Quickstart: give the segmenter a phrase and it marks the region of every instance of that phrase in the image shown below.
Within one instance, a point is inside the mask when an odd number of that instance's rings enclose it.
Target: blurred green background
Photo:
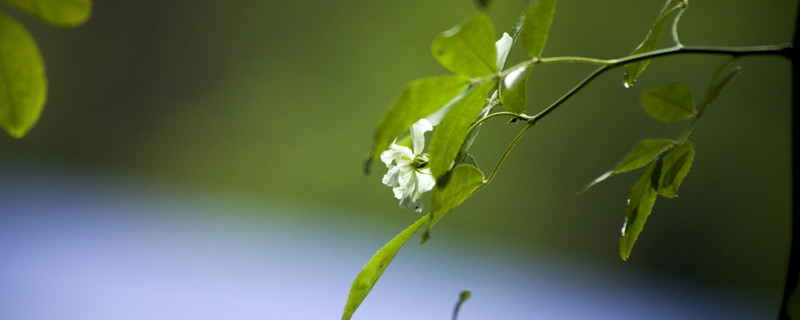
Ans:
[[[408,80],[447,72],[430,56],[430,40],[477,10],[470,1],[406,1],[96,1],[91,20],[76,29],[52,28],[3,6],[32,32],[42,51],[49,79],[48,101],[37,125],[21,140],[0,136],[0,155],[5,163],[38,163],[120,174],[227,197],[314,208],[320,217],[364,227],[365,233],[376,233],[387,241],[417,217],[412,211],[399,209],[390,189],[379,182],[386,169],[374,164],[371,176],[361,174],[361,163],[370,147],[373,127]],[[642,138],[676,138],[688,123],[662,124],[648,117],[638,105],[639,94],[647,87],[681,81],[699,98],[723,57],[681,56],[655,60],[633,88],[622,88],[622,69],[604,74],[524,137],[491,185],[466,202],[433,231],[432,246],[440,238],[462,239],[463,251],[473,244],[542,249],[580,256],[596,263],[695,279],[758,292],[774,299],[777,309],[787,260],[791,198],[790,193],[790,62],[778,57],[746,57],[735,62],[744,70],[712,106],[691,137],[698,153],[678,199],[660,199],[628,262],[619,261],[616,248],[628,191],[638,174],[619,175],[577,197],[575,191],[612,166]],[[645,35],[663,1],[563,1],[559,3],[544,56],[564,55],[612,58],[627,55]],[[786,0],[758,1],[691,1],[678,29],[685,45],[742,45],[780,44],[792,40],[797,2]],[[594,68],[590,65],[560,65],[536,66],[529,82],[529,115],[541,110]],[[490,170],[520,127],[497,120],[486,125],[472,150],[485,172]],[[495,0],[488,10],[499,32],[509,29],[522,9],[523,1]],[[524,55],[516,47],[509,61],[520,61]],[[231,213],[230,220],[260,218]]]

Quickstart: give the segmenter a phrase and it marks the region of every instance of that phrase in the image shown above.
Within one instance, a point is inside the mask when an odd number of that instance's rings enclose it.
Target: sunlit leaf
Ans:
[[[434,132],[429,149],[430,161],[430,165],[433,176],[438,179],[451,168],[468,133],[468,130],[478,117],[484,105],[486,95],[488,91],[495,84],[492,82],[488,82],[480,86],[472,88],[467,95],[457,102],[452,105],[450,109]]]
[[[465,164],[457,166],[451,170],[448,180],[446,184],[437,184],[434,190],[432,204],[433,219],[432,226],[445,215],[464,201],[483,183],[484,177],[483,173],[476,167]]]
[[[673,122],[685,119],[696,115],[697,114],[693,97],[690,91],[680,83],[672,83],[667,85],[651,88],[642,93],[641,98],[641,103],[644,110],[655,119],[664,122]]]
[[[433,56],[446,68],[456,73],[472,77],[476,77],[489,75],[497,71],[497,54],[495,46],[495,31],[491,19],[483,13],[477,13],[473,17],[450,29],[439,34],[435,39],[431,47]]]
[[[531,68],[522,68],[509,73],[502,81],[501,99],[502,105],[506,110],[520,115],[526,111],[527,97],[527,81],[531,71]]]
[[[46,98],[46,80],[42,58],[36,44],[28,32],[19,24],[0,10],[0,124],[8,134],[16,138],[23,137],[35,123],[39,117]]]
[[[665,151],[671,148],[675,143],[674,141],[667,139],[649,139],[640,141],[634,149],[613,169],[606,172],[594,180],[581,191],[582,192],[595,185],[616,174],[622,173],[640,168],[650,163]]]
[[[715,84],[708,97],[707,104],[711,104],[719,95],[725,87],[729,84],[731,80],[739,74],[742,70],[740,66],[738,66],[723,78]]]
[[[350,290],[341,320],[345,320],[350,319],[359,306],[367,296],[393,259],[399,250],[413,234],[417,232],[429,219],[427,215],[421,218],[399,234],[383,247],[374,255],[360,272],[355,279]]]
[[[688,173],[694,158],[695,151],[691,142],[687,141],[681,145],[671,149],[661,159],[663,163],[659,179],[658,192],[660,195],[671,198],[676,196],[681,183]]]
[[[484,177],[483,173],[477,168],[471,165],[465,164],[457,166],[447,174],[447,183],[437,183],[434,189],[431,214],[427,215],[430,221],[420,238],[421,243],[426,242],[430,237],[429,233],[431,228],[442,218],[448,213],[467,199],[483,183]]]
[[[50,24],[58,26],[75,26],[84,22],[89,18],[92,7],[91,0],[0,0],[18,8]]]
[[[393,102],[392,106],[386,113],[379,123],[374,134],[374,146],[372,154],[374,158],[378,157],[382,151],[386,150],[395,138],[409,129],[413,123],[433,113],[446,104],[453,98],[466,88],[468,82],[466,78],[458,75],[448,75],[421,79],[409,83],[397,99]]]
[[[529,6],[526,11],[525,21],[520,34],[526,52],[532,57],[540,57],[546,43],[554,15],[556,0],[538,0],[537,2]]]
[[[677,4],[681,2],[681,0],[668,0],[664,8],[660,13],[658,17],[646,36],[644,40],[631,54],[632,55],[643,53],[655,50],[664,25],[672,14],[678,10],[683,10],[682,4],[671,7],[673,4]],[[646,68],[651,60],[649,59],[646,59],[625,65],[626,69],[626,73],[624,83],[625,87],[631,87]]]
[[[658,178],[661,161],[659,160],[650,164],[644,171],[631,190],[627,207],[625,221],[621,231],[622,235],[619,241],[619,250],[620,256],[623,260],[627,260],[631,253],[632,249],[640,234],[649,215],[650,215],[657,196],[657,192],[653,185],[653,180]]]

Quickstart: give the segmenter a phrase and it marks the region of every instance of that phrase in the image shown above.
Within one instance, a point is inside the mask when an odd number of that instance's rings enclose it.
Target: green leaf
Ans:
[[[626,215],[624,224],[622,228],[622,235],[619,241],[619,250],[620,256],[623,260],[627,260],[631,253],[633,246],[642,230],[647,219],[651,212],[657,196],[657,192],[653,185],[654,177],[658,177],[661,164],[660,160],[653,162],[647,167],[638,180],[633,186],[630,193],[628,205],[626,209]]]
[[[383,247],[373,256],[356,277],[351,287],[341,320],[350,319],[359,306],[367,296],[393,259],[399,250],[413,234],[417,232],[429,219],[427,215],[418,220],[399,234]]]
[[[61,26],[65,27],[76,26],[86,21],[89,17],[92,6],[91,0],[0,0],[28,13],[45,22],[57,26]]]
[[[673,122],[689,118],[697,114],[693,97],[690,91],[680,83],[672,83],[667,85],[651,88],[642,93],[640,102],[645,111],[654,118],[663,122]]]
[[[630,55],[634,55],[655,50],[664,25],[672,13],[673,13],[684,8],[680,0],[668,0],[665,6],[660,13],[658,17],[646,36],[644,40]],[[649,59],[646,59],[625,65],[626,69],[626,72],[624,84],[625,87],[631,87],[646,68],[651,60]],[[678,4],[667,11],[667,9],[674,3]]]
[[[729,84],[731,80],[739,74],[742,70],[740,66],[736,67],[721,80],[715,84],[713,88],[709,94],[706,105],[711,104],[719,95],[724,88]]]
[[[503,84],[500,96],[503,107],[508,111],[518,114],[522,114],[526,111],[527,97],[527,81],[531,72],[531,68],[522,68],[514,71],[508,74],[503,80]]]
[[[38,119],[46,99],[46,80],[42,58],[36,44],[28,32],[19,24],[0,10],[0,124],[8,134],[16,138],[23,137]]]
[[[525,17],[525,21],[520,34],[526,52],[532,57],[540,57],[546,43],[554,15],[556,0],[539,0],[534,4],[530,5],[526,10]]]
[[[612,170],[606,172],[597,178],[593,180],[590,184],[583,188],[581,192],[603,181],[613,175],[637,169],[643,167],[659,157],[663,152],[673,147],[675,143],[674,141],[667,139],[649,139],[640,141],[634,149]]]
[[[479,169],[471,165],[463,164],[455,167],[450,173],[446,184],[437,184],[434,189],[432,204],[433,220],[430,225],[435,225],[441,218],[468,198],[484,181],[484,175]]]
[[[456,166],[448,175],[446,183],[437,183],[434,189],[431,213],[426,216],[430,222],[420,238],[420,243],[425,243],[430,237],[430,229],[442,218],[453,209],[463,202],[477,190],[484,182],[484,175],[479,169],[471,165],[465,164]]]
[[[672,147],[676,143],[672,140],[668,139],[647,139],[639,142],[639,143],[617,166],[613,171],[616,174],[622,173],[640,168],[648,164],[657,158],[662,153]]]
[[[689,172],[695,154],[693,146],[691,142],[687,141],[681,145],[673,148],[661,158],[663,163],[658,186],[658,193],[663,196],[672,198],[677,196],[678,190],[682,181]]]
[[[372,154],[373,159],[378,157],[382,151],[386,150],[394,139],[409,129],[411,125],[420,119],[428,116],[446,104],[466,88],[468,79],[458,75],[423,78],[409,83],[397,99],[393,102],[392,106],[386,113],[379,123],[374,134],[374,146]]]
[[[431,171],[433,175],[437,180],[450,169],[467,135],[471,124],[475,122],[483,108],[487,92],[494,86],[494,82],[488,82],[480,86],[472,88],[467,95],[457,102],[453,104],[436,129],[435,129],[429,149]]]
[[[472,77],[478,77],[492,74],[497,71],[497,53],[495,47],[495,31],[491,19],[483,13],[477,13],[473,17],[450,29],[439,34],[432,43],[432,54],[444,67],[456,73]]]

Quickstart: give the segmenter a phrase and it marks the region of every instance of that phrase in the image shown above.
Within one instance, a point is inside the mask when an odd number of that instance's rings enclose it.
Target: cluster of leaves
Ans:
[[[648,89],[642,93],[641,104],[645,112],[657,120],[668,123],[692,119],[690,124],[678,139],[644,139],[615,167],[594,180],[584,190],[614,175],[645,168],[631,189],[619,246],[619,255],[626,261],[658,197],[674,198],[690,169],[695,156],[694,145],[687,139],[708,105],[718,97],[722,89],[741,71],[737,68],[722,77],[731,60],[749,51],[712,48],[685,48],[678,39],[677,24],[688,4],[686,0],[667,0],[645,38],[627,57],[607,60],[576,57],[542,58],[543,52],[555,11],[555,0],[540,0],[525,7],[522,15],[509,33],[504,33],[497,41],[493,23],[486,15],[479,13],[437,36],[432,43],[432,55],[453,74],[419,79],[408,84],[380,121],[374,133],[374,144],[366,166],[409,129],[412,124],[423,118],[437,118],[433,123],[437,124],[428,150],[432,175],[436,179],[430,212],[395,237],[374,255],[353,282],[342,319],[349,319],[376,283],[400,249],[415,233],[424,228],[420,242],[428,240],[430,229],[444,216],[490,182],[511,149],[525,132],[600,74],[615,67],[625,67],[625,88],[633,85],[654,57],[689,52],[700,52],[732,55],[731,59],[724,62],[712,79],[704,99],[697,105],[691,92],[681,83],[673,83]],[[534,116],[525,115],[527,83],[533,65],[550,62],[594,63],[601,66],[558,100]],[[513,121],[525,121],[526,125],[511,143],[487,178],[468,153],[482,122],[497,115],[511,116]],[[508,53],[519,38],[530,59],[505,69]],[[673,47],[658,50],[658,41],[665,26],[671,17]],[[752,52],[779,54],[785,47],[754,48]],[[491,112],[499,105],[506,111]],[[475,1],[484,7],[489,1]]]
[[[44,66],[40,52],[33,38],[23,26],[0,10],[0,125],[10,135],[16,138],[20,138],[26,134],[38,119],[46,99],[46,79]],[[61,27],[71,27],[79,25],[87,20],[91,11],[91,0],[0,0],[29,14],[50,25]]]
[[[616,167],[604,173],[589,184],[584,190],[614,175],[646,167],[640,177],[634,184],[630,192],[625,219],[621,232],[622,236],[619,241],[619,254],[624,261],[629,258],[634,244],[642,230],[647,219],[651,212],[658,195],[668,198],[677,197],[679,187],[689,171],[695,155],[693,144],[687,138],[704,111],[707,105],[714,101],[721,91],[742,69],[736,68],[721,80],[717,75],[712,81],[705,100],[698,108],[690,91],[680,83],[673,83],[648,89],[641,94],[641,105],[648,114],[659,121],[669,123],[687,119],[695,119],[678,140],[664,139],[649,139],[640,141],[619,163]],[[728,61],[719,70],[723,71]]]

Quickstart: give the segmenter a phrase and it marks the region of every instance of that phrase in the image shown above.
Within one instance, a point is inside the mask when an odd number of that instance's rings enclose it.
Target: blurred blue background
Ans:
[[[340,316],[352,279],[375,251],[418,217],[414,212],[399,209],[390,189],[379,182],[384,169],[376,165],[369,176],[361,175],[361,161],[371,145],[372,128],[407,81],[446,72],[430,55],[430,40],[477,10],[469,1],[249,1],[203,2],[178,1],[96,2],[91,21],[76,29],[52,28],[3,6],[32,32],[42,50],[49,76],[49,100],[37,125],[23,140],[0,136],[0,319],[336,319]],[[353,319],[448,319],[460,290],[473,290],[473,297],[463,306],[460,319],[692,318],[751,319],[774,318],[778,308],[788,254],[790,210],[790,63],[778,57],[743,58],[736,62],[744,70],[711,107],[691,137],[698,153],[678,199],[660,199],[628,262],[618,259],[617,245],[627,194],[637,174],[617,176],[577,197],[575,192],[614,164],[642,138],[677,138],[685,124],[663,124],[649,118],[638,106],[639,94],[648,87],[681,80],[699,98],[723,57],[685,56],[656,60],[632,89],[622,87],[622,70],[604,74],[524,137],[492,183],[439,223],[427,245],[408,242]],[[628,54],[643,37],[663,2],[630,0],[613,2],[559,2],[544,56],[572,55],[611,58]],[[681,40],[688,45],[752,45],[784,43],[792,38],[797,1],[767,1],[692,1],[680,24]],[[529,82],[529,114],[542,109],[594,68],[586,65],[537,66]],[[473,150],[483,170],[489,170],[520,127],[498,120],[486,125]],[[495,0],[488,11],[499,32],[509,29],[524,5],[521,1]],[[511,62],[522,60],[524,53],[513,51]]]

